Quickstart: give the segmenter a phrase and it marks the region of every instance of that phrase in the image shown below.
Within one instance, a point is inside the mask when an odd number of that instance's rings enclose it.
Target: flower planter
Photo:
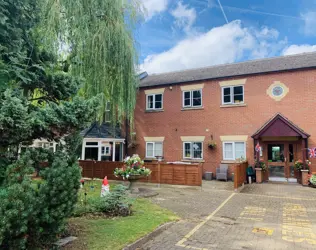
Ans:
[[[301,171],[295,169],[294,172],[294,177],[298,180],[296,181],[300,184],[302,184],[301,178],[302,180],[301,176],[302,177]]]
[[[301,184],[304,186],[308,186],[309,184],[309,175],[308,177],[309,170],[301,170],[302,175],[300,176],[302,176],[301,179]]]
[[[138,175],[134,174],[135,175],[130,175],[128,179],[129,183],[128,190],[131,190],[132,192],[134,185],[135,187],[135,182],[140,179],[146,177],[142,175]]]
[[[256,172],[256,182],[258,183],[262,183],[263,181],[263,173],[262,168],[255,168]]]
[[[216,147],[216,145],[209,145],[207,146],[211,149],[215,149]]]

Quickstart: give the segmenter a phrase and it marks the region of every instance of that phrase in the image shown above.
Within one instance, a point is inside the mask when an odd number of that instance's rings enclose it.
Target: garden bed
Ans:
[[[69,233],[74,236],[78,237],[78,239],[64,248],[67,249],[121,249],[128,244],[133,242],[154,230],[159,226],[170,221],[177,220],[178,218],[175,214],[154,204],[150,200],[144,199],[134,199],[132,204],[132,215],[125,217],[109,217],[99,216],[96,214],[86,214],[80,217],[74,217],[69,220]],[[94,181],[93,186],[94,186],[93,191],[90,187],[86,188],[87,196],[87,203],[92,197],[96,198],[100,196],[101,182]],[[81,189],[78,202],[82,204],[82,199],[85,191]],[[113,189],[113,184],[109,186]],[[84,185],[91,185],[87,183]]]

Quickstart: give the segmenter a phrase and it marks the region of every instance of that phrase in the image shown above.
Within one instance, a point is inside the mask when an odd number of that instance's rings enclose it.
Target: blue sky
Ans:
[[[316,0],[184,0],[180,1],[172,0],[141,0],[146,10],[146,18],[139,26],[136,32],[136,39],[139,45],[140,63],[140,68],[150,73],[159,73],[177,70],[215,65],[262,58],[316,51]]]

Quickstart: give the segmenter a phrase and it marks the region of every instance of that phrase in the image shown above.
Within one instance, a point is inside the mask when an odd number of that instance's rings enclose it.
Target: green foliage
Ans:
[[[86,190],[83,192],[87,194],[87,197],[85,198],[82,197],[82,200],[78,202],[72,215],[76,217],[91,213],[102,213],[111,216],[127,216],[131,214],[131,209],[133,200],[128,197],[127,188],[122,185],[117,185],[112,188],[110,192],[104,197],[100,197],[100,190],[95,191],[96,195],[90,194],[92,193]]]
[[[44,149],[29,149],[17,156],[21,145],[31,144],[33,140],[43,138],[58,142],[62,138],[69,142],[78,140],[77,136],[79,131],[86,127],[94,119],[97,108],[98,97],[89,99],[77,96],[77,92],[83,85],[82,77],[77,77],[70,73],[58,59],[56,54],[44,47],[39,35],[39,0],[0,0],[0,139],[0,249],[20,249],[40,247],[44,244],[52,243],[62,231],[65,221],[72,213],[76,202],[80,176],[80,171],[75,154],[79,143],[72,143],[68,146],[60,146],[60,150],[54,153]],[[41,182],[33,183],[30,177],[35,170],[39,171],[42,178]]]
[[[123,216],[127,216],[131,214],[131,208],[132,204],[130,199],[128,197],[127,193],[127,189],[125,186],[121,185],[116,185],[113,190],[104,197],[100,198],[99,202],[96,203],[96,207],[97,211],[116,216],[117,215]]]
[[[77,192],[79,188],[80,170],[77,162],[71,162],[70,158],[63,152],[59,152],[50,159],[48,167],[41,171],[42,181],[32,184],[29,174],[33,173],[32,167],[36,162],[31,160],[32,156],[32,151],[27,150],[23,156],[15,163],[9,166],[6,173],[7,178],[0,192],[0,197],[2,201],[0,204],[0,215],[2,219],[0,222],[0,248],[21,249],[37,246],[55,241],[57,236],[62,232],[65,225],[65,219],[69,217],[72,213],[77,199]]]
[[[310,178],[309,180],[311,184],[316,186],[316,174],[313,174]]]
[[[41,39],[43,41],[57,52],[65,59],[65,63],[70,70],[75,75],[80,75],[86,79],[82,92],[85,97],[92,97],[103,92],[103,97],[101,100],[101,108],[98,112],[97,119],[102,120],[103,115],[108,101],[110,101],[112,109],[112,118],[113,122],[127,116],[131,121],[133,117],[138,81],[135,66],[138,62],[133,35],[134,26],[141,17],[141,6],[138,0],[125,0],[121,1],[105,0],[101,1],[95,0],[62,0],[58,1],[52,0],[43,0],[41,7],[43,13],[40,27]],[[60,53],[60,47],[62,47],[62,53]]]

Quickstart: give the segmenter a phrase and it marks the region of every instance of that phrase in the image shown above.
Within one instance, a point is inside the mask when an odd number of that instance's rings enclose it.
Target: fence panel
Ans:
[[[180,185],[201,186],[202,184],[202,164],[191,164],[189,165],[181,164],[153,163],[145,163],[145,166],[153,171],[150,176],[139,181],[146,182],[168,184]],[[116,168],[120,168],[124,166],[123,162],[109,162],[87,161],[79,161],[79,164],[82,168],[82,176],[89,178],[98,178],[102,179],[105,175],[111,180],[118,180],[113,173]]]
[[[237,164],[234,167],[235,171],[234,169],[235,174],[234,179],[234,189],[237,189],[243,185],[246,181],[247,176],[247,172],[248,162],[245,162]]]

